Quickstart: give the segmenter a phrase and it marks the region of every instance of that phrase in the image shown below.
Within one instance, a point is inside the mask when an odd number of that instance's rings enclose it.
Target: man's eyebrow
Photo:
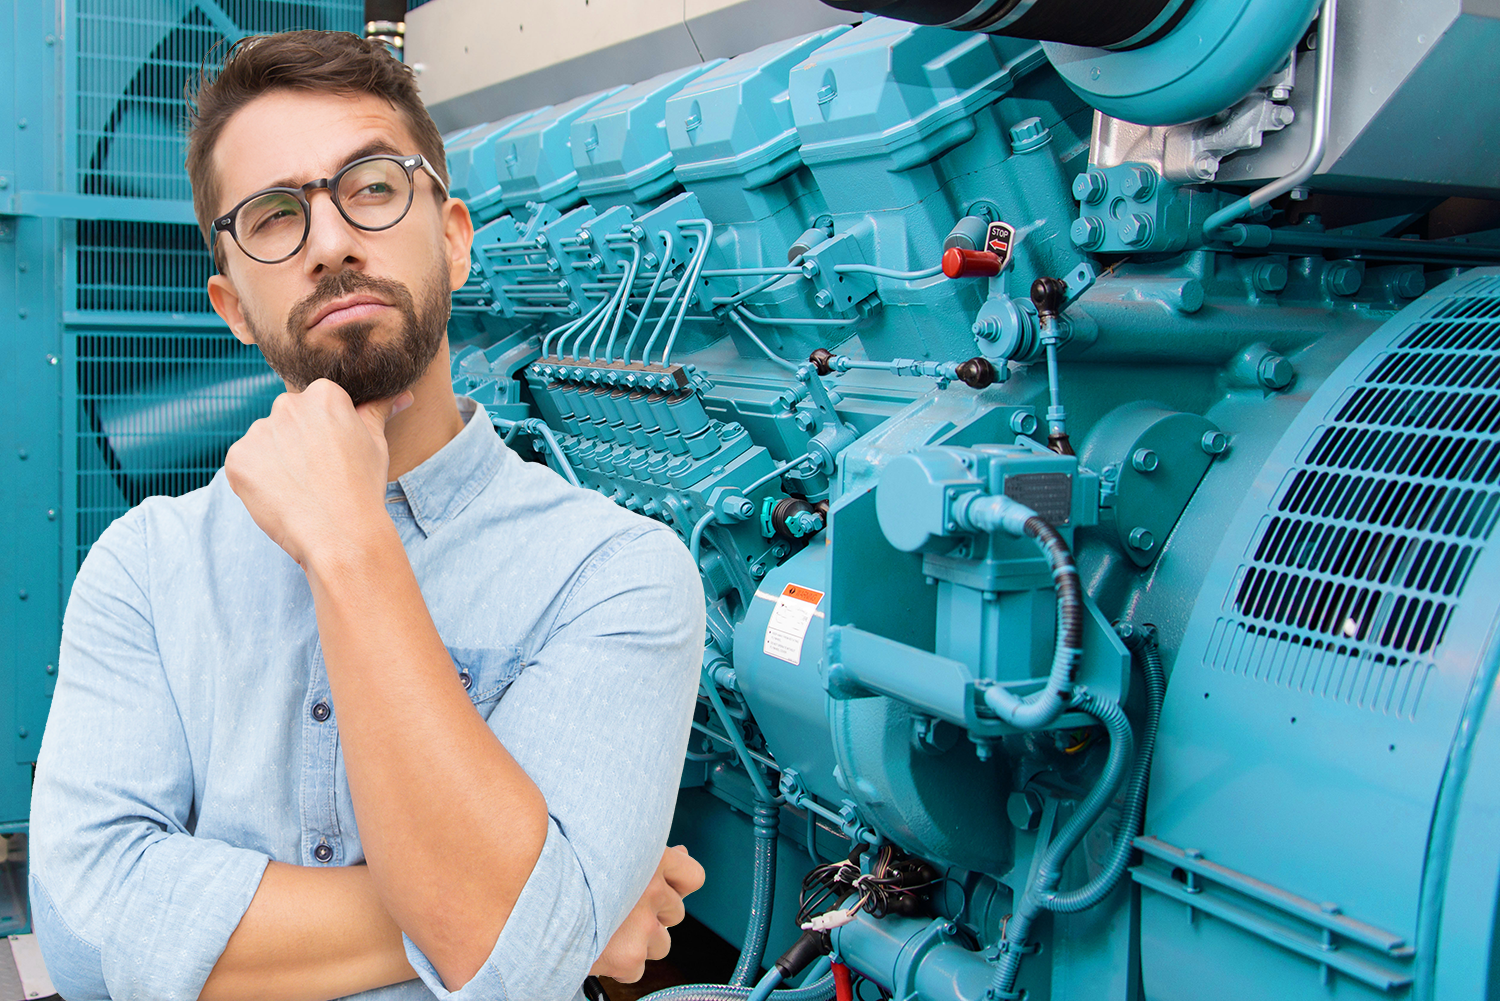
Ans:
[[[399,156],[409,155],[397,149],[390,141],[383,139],[377,139],[366,143],[348,154],[343,160],[339,169],[343,166],[365,157],[380,154]],[[284,177],[265,187],[290,188],[299,188],[304,182],[288,177]]]

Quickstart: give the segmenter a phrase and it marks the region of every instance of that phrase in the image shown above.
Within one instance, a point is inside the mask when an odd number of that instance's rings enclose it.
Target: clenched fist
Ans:
[[[703,886],[705,875],[702,866],[690,856],[683,845],[666,848],[662,861],[642,897],[613,936],[608,945],[591,970],[591,974],[629,983],[639,980],[644,973],[646,961],[660,959],[667,955],[671,944],[669,928],[681,922],[686,914],[682,899]]]
[[[257,420],[226,454],[225,469],[229,483],[259,527],[305,569],[321,548],[385,520],[384,497],[390,460],[384,431],[388,420],[413,402],[411,392],[355,407],[345,390],[329,380],[319,379],[300,392],[278,396],[268,417]]]

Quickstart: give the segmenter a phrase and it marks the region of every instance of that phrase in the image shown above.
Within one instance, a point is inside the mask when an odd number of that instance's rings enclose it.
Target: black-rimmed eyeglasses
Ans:
[[[252,194],[211,224],[214,236],[227,231],[246,255],[261,263],[276,264],[294,256],[303,248],[310,230],[309,193],[322,187],[328,190],[335,207],[349,224],[364,231],[378,231],[392,228],[405,217],[413,201],[415,171],[422,169],[431,177],[446,199],[448,190],[436,172],[420,155],[400,156],[376,155],[353,160],[331,177],[314,180],[298,187],[273,187]]]

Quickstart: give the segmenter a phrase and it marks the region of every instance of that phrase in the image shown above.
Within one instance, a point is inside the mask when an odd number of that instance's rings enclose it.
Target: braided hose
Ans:
[[[746,932],[739,959],[729,983],[732,988],[749,988],[758,979],[769,934],[774,900],[779,812],[779,806],[761,801],[755,805],[754,826],[755,843],[751,903]]]
[[[748,1001],[752,992],[752,988],[714,985],[685,985],[666,989],[646,996],[642,1001]],[[835,995],[834,973],[830,971],[815,981],[800,988],[776,990],[770,994],[769,1001],[831,1001]]]
[[[1032,882],[1028,887],[1007,923],[989,993],[990,998],[1008,1001],[1019,997],[1014,985],[1030,928],[1045,906],[1044,901],[1054,895],[1067,857],[1105,809],[1126,777],[1134,744],[1128,720],[1117,702],[1079,690],[1074,696],[1072,708],[1090,714],[1106,728],[1110,739],[1109,753],[1103,775],[1048,848]]]
[[[1116,833],[1113,851],[1108,863],[1096,877],[1082,887],[1067,892],[1053,893],[1042,899],[1042,906],[1053,912],[1075,913],[1095,906],[1114,889],[1127,867],[1133,848],[1133,843],[1141,829],[1150,769],[1165,692],[1166,680],[1160,657],[1153,638],[1142,638],[1136,636],[1132,645],[1138,656],[1145,682],[1146,707],[1139,750],[1127,782],[1120,828]]]
[[[985,703],[1006,723],[1024,730],[1035,730],[1051,725],[1068,707],[1073,681],[1080,657],[1085,614],[1082,588],[1070,550],[1061,535],[1034,511],[1006,496],[977,496],[957,512],[962,520],[976,529],[988,532],[1003,529],[1014,535],[1032,538],[1049,561],[1057,595],[1058,634],[1046,688],[1025,698],[1018,698],[1005,688],[993,686],[985,690]]]

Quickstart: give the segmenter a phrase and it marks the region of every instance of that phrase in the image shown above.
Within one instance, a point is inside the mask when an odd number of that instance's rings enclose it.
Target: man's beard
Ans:
[[[355,406],[374,400],[396,396],[414,384],[428,368],[443,341],[451,304],[446,267],[439,266],[423,290],[422,311],[416,309],[411,292],[401,282],[369,276],[348,268],[323,278],[312,292],[292,307],[283,336],[267,338],[246,311],[245,320],[269,365],[297,392],[325,377],[345,389]],[[335,344],[309,344],[307,322],[330,300],[356,293],[369,293],[391,303],[402,315],[402,333],[391,343],[372,343],[375,320],[349,321],[330,332]]]

